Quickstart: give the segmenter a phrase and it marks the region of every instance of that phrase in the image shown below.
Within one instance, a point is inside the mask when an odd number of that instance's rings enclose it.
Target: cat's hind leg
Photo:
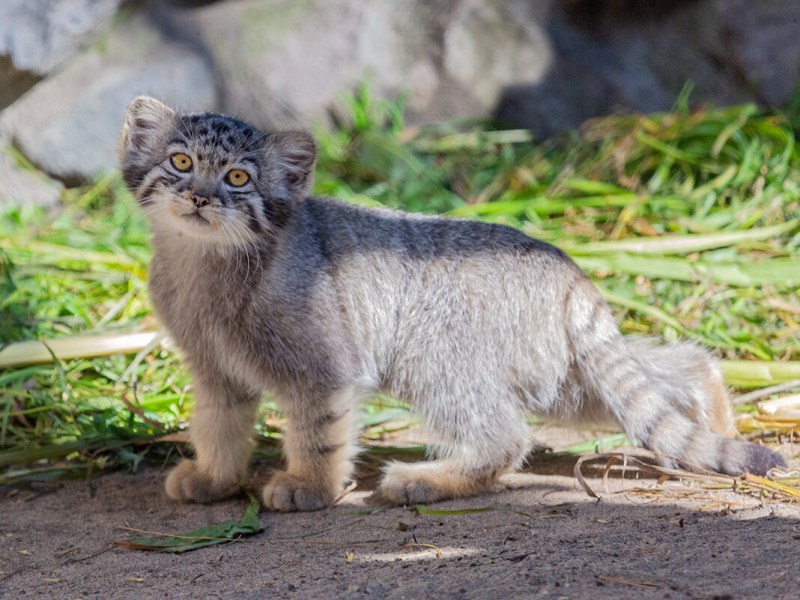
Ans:
[[[207,503],[229,496],[237,492],[246,469],[251,451],[252,430],[260,393],[246,389],[226,376],[207,370],[196,375],[194,381],[196,404],[189,428],[190,439],[195,451],[194,460],[185,459],[169,474],[165,486],[167,494],[175,500]]]
[[[436,458],[426,462],[412,463],[392,462],[386,466],[378,490],[378,498],[393,504],[412,505],[474,495],[490,489],[499,475],[517,468],[524,458],[529,447],[529,431],[523,415],[513,408],[517,399],[501,400],[495,396],[494,402],[476,403],[454,398],[440,407],[444,409],[426,420],[429,427],[441,443],[434,451]]]

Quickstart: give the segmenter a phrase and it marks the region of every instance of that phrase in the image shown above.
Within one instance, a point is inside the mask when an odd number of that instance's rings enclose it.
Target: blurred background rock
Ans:
[[[0,12],[0,202],[56,202],[63,185],[75,185],[116,167],[116,138],[126,105],[134,95],[149,94],[188,110],[216,110],[241,117],[265,128],[309,128],[341,116],[341,95],[368,79],[373,94],[382,99],[407,94],[407,121],[412,124],[459,117],[494,118],[501,126],[529,129],[540,139],[580,125],[587,118],[615,111],[656,111],[669,109],[688,80],[694,83],[693,101],[721,105],[749,102],[778,107],[795,98],[800,70],[800,3],[792,0],[660,0],[654,3],[637,0],[203,0],[140,1],[106,0],[2,0]]]

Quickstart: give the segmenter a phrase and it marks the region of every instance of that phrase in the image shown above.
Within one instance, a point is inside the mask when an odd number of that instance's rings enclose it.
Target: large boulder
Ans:
[[[0,110],[8,105],[48,74],[93,40],[110,22],[116,11],[120,0],[3,0],[0,4]]]
[[[547,71],[550,58],[549,44],[540,23],[551,0],[533,3],[522,0],[457,0],[446,2],[375,0],[308,0],[300,3],[286,0],[231,0],[193,9],[162,9],[160,20],[168,24],[169,29],[195,41],[213,61],[216,76],[221,85],[223,110],[243,116],[265,127],[306,127],[326,119],[345,91],[352,90],[363,80],[371,81],[372,92],[379,98],[392,98],[407,92],[409,117],[413,121],[490,114],[506,86],[538,79]]]
[[[750,2],[746,0],[661,0],[657,2],[642,2],[638,0],[566,0],[553,5],[545,25],[546,34],[553,45],[553,61],[545,77],[507,88],[495,114],[511,124],[530,128],[542,138],[579,125],[588,118],[619,110],[649,112],[670,109],[684,85],[692,83],[692,101],[722,105],[751,102],[777,106],[787,102],[799,91],[800,61],[800,2],[777,0]]]
[[[790,0],[761,0],[757,2],[746,0],[713,0],[713,10],[720,20],[720,28],[728,43],[723,47],[729,68],[740,77],[739,85],[752,88],[757,100],[765,104],[780,105],[789,102],[794,94],[800,92],[800,3]]]
[[[59,201],[63,187],[59,182],[52,180],[40,173],[19,167],[10,155],[0,152],[0,206],[10,204],[18,206],[27,205],[35,205],[52,206]]]
[[[145,14],[122,21],[108,31],[103,44],[96,45],[80,54],[61,70],[37,85],[27,94],[0,114],[0,135],[17,148],[37,167],[68,184],[75,184],[116,167],[116,143],[126,107],[132,98],[141,94],[153,95],[173,104],[199,110],[217,108],[217,96],[213,73],[203,57],[185,46],[168,40],[151,23]]]
[[[652,3],[639,0],[403,0],[179,0],[126,4],[126,11],[111,19],[120,0],[1,0],[0,5],[0,107],[33,88],[0,113],[0,148],[11,143],[37,166],[66,183],[77,183],[115,166],[115,141],[125,107],[134,95],[148,93],[185,109],[216,109],[242,117],[264,128],[309,128],[343,111],[342,95],[367,80],[374,98],[385,100],[408,94],[407,119],[412,123],[469,116],[495,116],[513,126],[530,128],[538,137],[548,137],[619,108],[645,112],[669,109],[687,80],[695,83],[692,100],[723,104],[753,101],[780,106],[797,94],[800,69],[800,3],[783,0],[661,0]]]
[[[499,0],[490,4],[476,0],[456,0],[446,3],[343,0],[230,0],[222,2],[154,3],[105,30],[97,42],[74,57],[0,114],[0,141],[13,144],[36,166],[68,184],[80,182],[114,167],[117,132],[127,103],[137,94],[151,94],[184,109],[217,109],[243,117],[265,128],[310,128],[341,108],[342,93],[353,90],[364,80],[372,81],[372,93],[378,98],[392,98],[408,93],[408,115],[412,122],[491,113],[506,86],[539,78],[548,70],[550,44],[538,22],[546,15],[549,0],[531,6],[523,0]],[[18,37],[42,36],[49,26],[48,16],[33,9],[19,25],[28,32]],[[57,55],[45,52],[24,62],[36,74],[58,66]],[[66,56],[77,46],[67,44],[72,38],[63,35],[47,42],[48,47],[62,47]],[[111,7],[97,0],[61,0],[64,5]],[[89,25],[77,19],[70,31],[89,31]]]

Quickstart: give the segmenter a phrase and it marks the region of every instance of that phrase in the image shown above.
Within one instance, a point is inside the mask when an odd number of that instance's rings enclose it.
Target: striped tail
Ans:
[[[702,350],[690,344],[678,344],[658,347],[646,341],[628,341],[619,333],[610,310],[593,288],[584,294],[572,294],[568,308],[570,319],[569,334],[576,366],[586,395],[602,403],[624,430],[631,442],[656,452],[664,465],[673,466],[676,458],[686,467],[694,466],[736,476],[746,472],[762,475],[775,466],[786,465],[781,455],[761,445],[725,438],[713,431],[732,436],[735,432],[730,410],[719,373],[709,356]]]

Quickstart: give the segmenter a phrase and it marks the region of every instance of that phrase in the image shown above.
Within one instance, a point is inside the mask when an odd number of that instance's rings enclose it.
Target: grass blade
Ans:
[[[771,361],[723,360],[719,362],[726,384],[741,388],[755,388],[769,386],[800,379],[800,361],[787,361],[783,362]]]
[[[700,282],[709,281],[737,287],[745,287],[766,285],[781,286],[800,286],[800,259],[792,258],[780,258],[766,259],[756,263],[724,262],[713,262],[700,259],[695,261],[679,257],[639,255],[619,252],[611,254],[589,255],[576,255],[572,258],[583,269],[592,273],[609,273],[635,275],[646,274],[649,278],[688,282]]]
[[[88,358],[138,352],[147,347],[159,334],[151,332],[116,335],[82,336],[71,336],[44,341],[33,340],[13,343],[0,350],[0,368],[13,368],[53,362],[54,357],[60,360],[68,360],[78,358]]]
[[[737,244],[768,240],[790,232],[800,225],[800,220],[795,219],[782,224],[769,227],[748,229],[748,230],[699,235],[682,235],[666,236],[655,238],[638,238],[573,245],[561,245],[562,249],[574,256],[627,252],[638,254],[683,254],[731,246]]]

